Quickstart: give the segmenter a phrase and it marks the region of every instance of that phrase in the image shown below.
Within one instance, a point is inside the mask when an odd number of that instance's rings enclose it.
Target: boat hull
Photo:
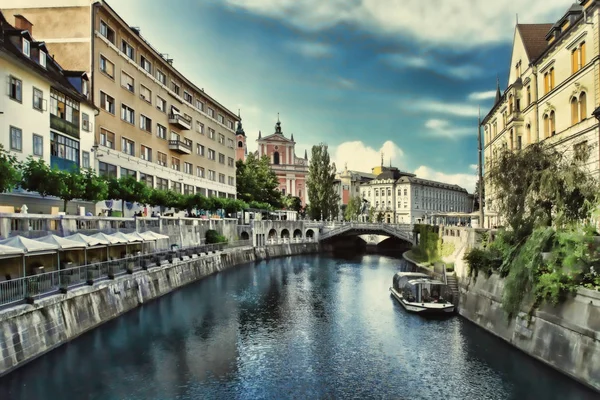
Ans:
[[[424,314],[446,314],[453,313],[455,308],[453,304],[429,303],[414,303],[405,301],[401,295],[393,288],[389,288],[392,295],[407,311],[415,313]]]

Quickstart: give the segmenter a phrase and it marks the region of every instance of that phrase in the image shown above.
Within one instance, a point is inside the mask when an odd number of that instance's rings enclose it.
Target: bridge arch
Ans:
[[[284,228],[281,232],[281,238],[284,239],[289,239],[290,235],[289,230]]]
[[[301,239],[302,237],[302,231],[299,229],[295,229],[293,233],[293,238],[296,239]]]
[[[249,240],[250,238],[249,233],[245,231],[243,231],[242,233],[241,231],[240,238],[242,240]]]
[[[306,239],[307,238],[311,238],[310,239],[314,238],[314,233],[313,229],[308,229],[305,234]]]

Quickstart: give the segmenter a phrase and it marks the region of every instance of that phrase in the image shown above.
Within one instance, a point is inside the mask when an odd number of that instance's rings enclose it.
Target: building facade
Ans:
[[[50,2],[42,0],[25,0],[18,3],[21,9],[14,9],[15,2],[0,0],[0,7],[13,6],[6,12],[23,14],[35,24],[45,22],[37,31],[39,37],[46,42],[50,51],[68,68],[89,72],[91,76],[91,98],[100,111],[94,127],[95,141],[94,162],[99,174],[117,177],[132,175],[152,187],[172,190],[187,194],[198,193],[206,195],[233,198],[236,194],[235,172],[236,138],[235,126],[240,118],[176,70],[172,60],[152,47],[141,35],[140,29],[129,26],[105,1],[61,0]]]
[[[484,166],[486,174],[502,150],[517,151],[533,143],[544,142],[557,147],[559,151],[580,161],[591,175],[599,176],[600,158],[598,121],[593,115],[600,104],[598,89],[600,81],[598,30],[600,26],[600,0],[580,0],[569,8],[560,20],[553,24],[516,24],[507,88],[502,93],[498,84],[495,104],[482,121],[484,136]],[[492,187],[486,182],[486,211],[490,218],[486,218],[485,225],[489,227],[498,224]]]
[[[377,214],[381,214],[381,220],[386,223],[424,223],[431,220],[436,214],[471,213],[473,205],[467,190],[458,186],[419,178],[414,174],[403,172],[397,168],[380,166],[373,168],[372,173],[376,178],[360,185],[360,190],[363,200],[367,201],[373,213],[373,218],[377,218]]]
[[[259,157],[265,156],[269,157],[271,169],[276,173],[280,184],[279,189],[283,195],[287,195],[296,196],[300,198],[304,207],[307,203],[307,190],[306,181],[308,174],[308,158],[306,152],[303,159],[295,156],[295,142],[292,134],[289,139],[284,136],[279,119],[275,126],[275,132],[272,134],[263,138],[260,132],[257,140],[258,148],[256,155]]]
[[[336,174],[336,178],[334,184],[334,188],[339,197],[340,213],[341,211],[341,206],[347,205],[352,197],[361,197],[361,193],[360,191],[361,185],[369,182],[375,178],[376,176],[370,173],[348,170],[347,166],[346,164],[343,171]]]
[[[64,70],[51,56],[45,43],[35,39],[32,24],[22,15],[5,15],[0,12],[0,77],[7,85],[6,93],[0,97],[0,144],[20,161],[24,161],[29,157],[43,159],[49,166],[63,170],[75,170],[93,167],[92,152],[94,141],[93,129],[97,110],[89,99],[89,82],[86,74],[82,72]],[[25,204],[33,212],[49,213],[58,211],[63,202],[57,199],[43,199],[36,194],[17,189],[11,193],[0,195],[0,205],[4,212],[11,212]],[[75,203],[70,211],[74,211]]]

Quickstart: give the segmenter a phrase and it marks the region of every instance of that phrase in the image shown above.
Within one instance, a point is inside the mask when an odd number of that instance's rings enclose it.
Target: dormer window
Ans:
[[[47,56],[47,54],[43,51],[40,50],[39,53],[39,63],[42,67],[46,68]]]
[[[23,38],[22,41],[22,51],[25,56],[30,57],[30,43],[27,39]]]

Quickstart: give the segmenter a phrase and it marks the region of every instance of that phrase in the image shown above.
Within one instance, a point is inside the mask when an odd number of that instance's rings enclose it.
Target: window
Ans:
[[[158,164],[165,167],[167,166],[167,155],[164,153],[158,152],[157,155],[157,164]]]
[[[134,79],[128,74],[123,71],[121,71],[121,86],[133,93],[134,93],[135,89],[134,84]]]
[[[149,118],[143,115],[140,115],[140,128],[145,131],[149,133],[152,133],[152,120]]]
[[[152,73],[152,68],[151,64],[144,56],[140,56],[140,64],[143,69],[150,74]]]
[[[171,88],[173,92],[175,92],[176,95],[179,95],[180,93],[180,86],[178,85],[173,81],[171,81]]]
[[[193,185],[189,185],[185,184],[184,187],[184,194],[186,195],[190,195],[194,194],[194,187]]]
[[[100,96],[101,108],[109,113],[114,115],[115,113],[115,102],[114,98],[110,96],[103,92],[100,92]]]
[[[168,190],[168,180],[166,179],[160,178],[156,178],[156,189],[161,190]]]
[[[214,109],[213,109],[209,107],[208,110],[208,115],[212,118],[214,118],[215,114],[215,113]]]
[[[186,91],[184,91],[184,100],[189,103],[192,104],[193,102],[193,96],[189,93]]]
[[[579,115],[579,106],[578,101],[576,97],[572,97],[571,102],[571,124],[573,125],[577,124],[580,120]]]
[[[230,157],[228,157],[228,166],[230,167],[234,167],[235,163],[234,164],[234,159]]]
[[[185,162],[184,165],[184,172],[187,174],[193,174],[193,165],[191,163]]]
[[[100,21],[100,34],[106,38],[107,40],[113,44],[115,44],[115,34],[114,30],[109,27],[104,21]]]
[[[121,113],[121,119],[131,124],[135,124],[135,111],[131,108],[127,106],[124,104],[122,104]]]
[[[127,55],[130,59],[135,60],[135,56],[133,47],[127,42],[123,39],[122,40],[121,47],[121,51]]]
[[[157,69],[156,72],[156,77],[158,81],[164,85],[166,85],[166,76],[162,71]]]
[[[39,135],[33,134],[33,155],[36,156],[43,156],[43,137]]]
[[[219,176],[219,183],[223,183],[224,185],[225,181],[225,175],[220,173]]]
[[[193,147],[193,143],[192,140],[188,139],[189,138],[184,138],[184,141],[187,146],[189,146],[189,147],[191,151]]]
[[[22,102],[22,81],[12,76],[11,76],[9,80],[9,96],[10,98],[19,102]]]
[[[134,170],[129,169],[122,167],[120,169],[120,176],[122,177],[131,176],[137,179],[137,172]]]
[[[79,153],[80,145],[78,141],[69,138],[55,133],[51,131],[51,155],[58,158],[69,161],[79,166]]]
[[[39,53],[39,64],[44,68],[48,67],[47,66],[47,55],[44,51],[40,50]]]
[[[102,162],[99,162],[99,176],[103,176],[111,178],[116,178],[117,176],[117,167],[114,165]]]
[[[181,164],[179,159],[174,157],[172,157],[172,159],[171,168],[174,170],[179,171],[181,170],[180,165]]]
[[[154,177],[151,175],[146,174],[142,172],[140,172],[140,176],[139,181],[145,184],[150,188],[152,188],[153,187]]]
[[[177,193],[181,193],[182,184],[179,182],[172,181],[172,190]]]
[[[208,137],[213,140],[215,139],[215,131],[211,128],[209,128],[208,131]]]
[[[114,64],[108,60],[108,59],[101,55],[100,58],[100,70],[111,78],[114,79]]]
[[[180,135],[177,133],[173,131],[171,131],[170,138],[170,140],[173,140],[179,142],[180,140]]]
[[[157,96],[157,109],[161,111],[162,112],[166,112],[166,109],[167,105],[166,100],[165,100],[159,96]]]
[[[215,160],[215,151],[211,149],[208,149],[208,158],[211,160]]]
[[[529,86],[531,85],[527,86],[527,105],[528,107],[531,103],[531,86]]]
[[[134,156],[135,154],[135,143],[132,141],[126,138],[122,138],[121,147],[122,152],[129,155]]]
[[[228,185],[233,186],[235,186],[235,178],[231,176],[229,176],[228,179]]]
[[[30,57],[30,43],[28,39],[22,38],[22,53],[28,57]]]
[[[197,132],[201,134],[204,134],[204,125],[199,121],[198,120],[196,125],[197,129]]]
[[[581,69],[586,63],[586,44],[587,43],[583,42],[580,44],[579,51],[579,69]]]
[[[71,98],[51,88],[50,99],[50,110],[51,114],[64,120],[78,127],[79,127],[79,103]]]
[[[40,90],[34,87],[33,90],[33,108],[40,111],[43,111],[43,92]]]
[[[407,189],[404,189],[404,196],[407,196]]]
[[[225,155],[221,153],[219,153],[219,163],[224,164],[225,164]]]
[[[589,157],[589,150],[588,146],[587,141],[584,141],[574,145],[574,157],[576,161],[586,161]]]
[[[278,165],[280,164],[280,156],[279,152],[274,152],[273,155],[273,164]]]
[[[167,129],[166,127],[159,124],[157,124],[157,136],[162,139],[166,140]]]
[[[206,155],[205,154],[205,147],[202,145],[197,143],[196,150],[197,155],[202,156]]]
[[[517,140],[516,147],[517,150],[521,150],[522,148],[522,136],[518,135],[520,136],[517,136]]]
[[[100,134],[100,145],[113,149],[115,149],[115,134],[106,130],[102,128],[101,127]]]
[[[92,128],[89,118],[89,115],[85,113],[82,113],[82,127],[84,131],[90,132]]]
[[[555,112],[553,111],[550,112],[549,121],[549,126],[551,135],[554,136],[556,132],[555,123]]]
[[[82,168],[90,168],[90,153],[86,151],[82,151]]]
[[[579,99],[579,106],[580,110],[579,115],[580,121],[586,120],[587,116],[587,97],[585,92],[582,92]]]
[[[549,72],[549,89],[552,90],[554,89],[555,85],[555,72],[553,67],[552,67]]]
[[[233,130],[234,128],[234,122],[230,120],[227,121],[229,129]]]
[[[202,111],[204,111],[204,104],[201,100],[197,99],[196,100],[196,108]]]
[[[209,170],[208,172],[208,176],[209,180],[214,181],[216,180],[216,176],[215,171]]]
[[[152,94],[152,92],[146,87],[142,85],[140,85],[140,97],[148,103],[151,104]]]
[[[572,74],[576,73],[579,69],[580,68],[579,49],[577,48],[571,51],[571,62]]]
[[[152,149],[146,146],[142,145],[141,144],[140,153],[140,158],[146,161],[152,162]]]
[[[227,140],[228,144],[227,147],[232,148],[233,150],[234,146],[234,142],[233,139],[229,139]],[[242,145],[241,147],[243,147]]]
[[[198,177],[203,178],[205,177],[205,171],[203,167],[198,166],[196,169],[196,173]]]
[[[218,122],[222,124],[224,124],[224,116],[220,114],[218,114]]]
[[[223,134],[219,134],[218,138],[218,142],[221,144],[224,144],[225,140],[225,136]]]

